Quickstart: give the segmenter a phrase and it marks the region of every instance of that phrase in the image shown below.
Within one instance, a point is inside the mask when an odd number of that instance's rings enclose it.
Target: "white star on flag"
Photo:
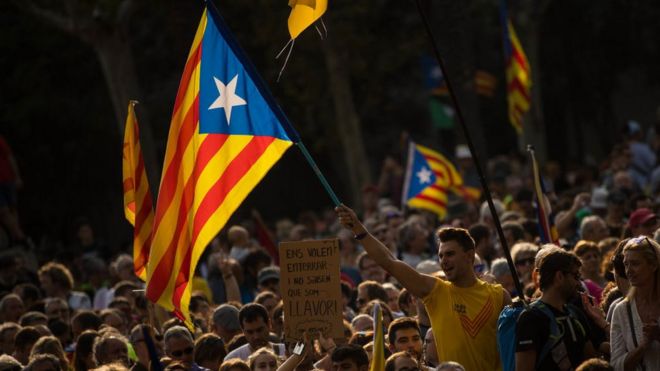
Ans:
[[[425,167],[421,167],[423,168],[415,174],[419,179],[420,184],[422,184],[431,183],[431,179],[432,173],[430,170]]]
[[[233,107],[238,106],[246,105],[247,103],[244,99],[235,94],[238,75],[235,75],[231,81],[226,85],[214,76],[214,80],[219,93],[218,97],[208,109],[211,110],[213,109],[224,108],[228,125],[230,125],[231,112]]]

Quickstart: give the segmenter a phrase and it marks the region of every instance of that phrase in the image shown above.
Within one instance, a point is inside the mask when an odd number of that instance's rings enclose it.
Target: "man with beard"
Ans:
[[[401,317],[391,322],[391,323],[388,329],[388,336],[390,351],[394,353],[405,351],[413,355],[419,363],[421,360],[423,343],[418,323],[415,319],[408,317]]]
[[[475,243],[467,230],[460,228],[441,228],[435,234],[439,241],[438,256],[447,280],[421,273],[402,261],[395,258],[387,247],[369,233],[357,217],[354,211],[341,204],[336,209],[341,225],[352,230],[355,238],[361,242],[366,252],[404,287],[415,296],[422,299],[429,316],[440,360],[456,360],[470,370],[501,370],[501,364],[497,350],[496,336],[497,320],[502,307],[510,302],[510,296],[498,285],[490,284],[478,279],[473,268],[475,257]]]
[[[268,340],[271,324],[268,312],[264,306],[256,303],[250,303],[242,307],[239,312],[239,322],[244,335],[248,343],[232,351],[225,357],[225,361],[232,359],[237,358],[247,361],[250,355],[257,350],[263,347],[268,347],[272,349],[277,356],[285,356],[285,348],[284,344],[270,343]]]
[[[516,328],[516,370],[567,370],[574,369],[585,360],[597,356],[596,352],[588,336],[590,330],[587,319],[578,309],[566,303],[576,295],[581,288],[580,273],[581,262],[574,253],[558,249],[553,249],[546,255],[542,257],[538,267],[539,285],[542,294],[540,298],[521,313]]]

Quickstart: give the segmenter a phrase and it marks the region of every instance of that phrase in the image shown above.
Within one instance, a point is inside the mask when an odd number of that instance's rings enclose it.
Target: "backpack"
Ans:
[[[516,337],[516,327],[519,316],[526,309],[524,304],[519,301],[513,303],[502,310],[498,319],[497,336],[498,349],[502,363],[503,371],[515,371],[515,351],[517,342]],[[548,356],[557,345],[561,342],[563,334],[561,333],[553,312],[541,300],[536,300],[529,305],[530,309],[538,311],[549,318],[550,330],[550,335],[548,339],[537,356],[536,367],[538,367],[543,359]],[[567,304],[565,308],[572,323],[577,325],[577,327],[584,337],[587,332],[578,320],[577,308],[571,304]]]

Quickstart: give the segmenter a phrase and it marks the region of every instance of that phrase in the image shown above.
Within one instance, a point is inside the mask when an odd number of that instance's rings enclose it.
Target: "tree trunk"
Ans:
[[[361,197],[361,188],[372,181],[361,131],[361,122],[355,108],[350,82],[349,72],[346,67],[348,63],[346,54],[338,50],[329,39],[324,42],[324,53],[328,75],[328,79],[333,98],[335,111],[335,122],[348,172],[350,191],[350,201],[353,205],[357,205]]]

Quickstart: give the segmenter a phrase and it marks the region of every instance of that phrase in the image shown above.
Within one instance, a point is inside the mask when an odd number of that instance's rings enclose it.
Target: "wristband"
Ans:
[[[365,238],[368,234],[368,232],[364,232],[362,233],[356,234],[354,235],[354,239],[359,240],[361,240]]]

